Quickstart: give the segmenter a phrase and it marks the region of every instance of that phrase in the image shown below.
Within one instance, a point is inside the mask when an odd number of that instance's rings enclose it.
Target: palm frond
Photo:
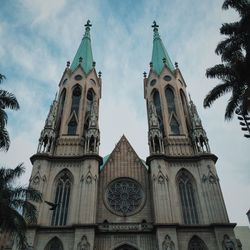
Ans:
[[[234,9],[242,16],[244,12],[245,12],[248,5],[249,5],[248,0],[225,0],[222,6],[223,7],[221,8],[226,10],[230,7]]]
[[[0,108],[4,109],[7,108],[15,110],[18,110],[20,107],[18,102],[16,98],[13,94],[9,92],[4,90],[0,90]]]
[[[0,85],[5,78],[6,80],[6,77],[2,74],[0,74]]]
[[[233,91],[232,95],[229,100],[226,108],[225,116],[225,120],[229,120],[228,121],[232,119],[234,115],[236,108],[239,107],[240,102],[241,98],[239,97],[241,97],[240,93],[235,93],[235,91]]]
[[[227,83],[223,83],[216,86],[208,93],[204,100],[203,105],[206,108],[211,106],[214,101],[224,94],[232,90],[233,86],[230,82],[225,82]]]
[[[0,168],[0,181],[5,183],[7,185],[11,184],[15,179],[19,177],[25,172],[25,168],[22,162],[18,166],[13,169]]]
[[[4,110],[0,108],[0,127],[5,127],[7,124],[8,118],[7,114]]]
[[[8,132],[5,128],[6,127],[2,127],[1,125],[0,130],[0,152],[1,150],[6,151],[8,151],[10,144],[10,140]]]
[[[42,197],[40,192],[35,189],[31,187],[25,188],[27,187],[16,187],[16,188],[12,190],[12,197],[15,198],[24,199],[30,201],[36,202],[40,202],[42,201]]]
[[[233,68],[229,66],[224,64],[219,64],[207,69],[206,72],[206,77],[209,78],[214,78],[223,79],[227,80],[235,78],[235,71],[231,69]]]
[[[240,24],[239,22],[235,22],[233,23],[226,23],[222,24],[222,27],[220,29],[220,33],[224,35],[237,35],[235,34],[239,32]]]

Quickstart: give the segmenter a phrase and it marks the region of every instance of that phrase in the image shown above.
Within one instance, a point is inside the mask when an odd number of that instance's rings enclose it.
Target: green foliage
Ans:
[[[227,38],[220,42],[215,50],[216,54],[221,56],[222,64],[216,65],[206,70],[206,76],[209,78],[218,78],[222,83],[213,88],[207,95],[204,100],[204,107],[210,107],[213,103],[216,100],[227,92],[232,92],[226,108],[225,117],[226,121],[232,119],[236,108],[240,108],[243,114],[250,112],[250,66],[250,1],[246,0],[225,0],[222,7],[224,9],[233,8],[239,13],[240,19],[239,21],[232,23],[227,23],[223,24],[220,30],[220,33],[227,36]]]
[[[17,110],[19,109],[19,105],[17,100],[15,96],[11,93],[7,91],[0,89],[0,150],[2,150],[6,151],[9,149],[10,141],[9,135],[7,130],[6,127],[8,119],[8,118],[7,114],[5,110],[8,109]],[[6,79],[4,75],[0,74],[0,84],[2,83],[4,79]]]
[[[26,237],[25,235],[28,224],[32,224],[36,223],[37,217],[37,211],[35,205],[31,202],[41,202],[42,198],[41,193],[31,187],[15,186],[13,185],[18,177],[19,177],[23,174],[25,170],[23,165],[19,164],[16,168],[12,169],[0,168],[0,228],[5,232],[9,233],[13,238],[16,242],[19,249],[22,250],[27,249],[28,246]]]

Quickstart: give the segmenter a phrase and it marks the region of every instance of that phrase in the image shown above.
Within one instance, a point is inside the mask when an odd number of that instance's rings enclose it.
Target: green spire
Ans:
[[[153,40],[153,44],[152,59],[151,58],[152,66],[153,70],[159,75],[161,72],[165,63],[171,72],[174,72],[175,69],[167,52],[160,37],[158,30],[159,24],[158,26],[154,20],[152,27],[154,32]]]
[[[87,75],[93,67],[93,58],[91,46],[90,31],[90,27],[92,26],[89,20],[88,20],[86,25],[85,23],[85,33],[83,37],[80,45],[75,56],[70,68],[72,69],[70,70],[75,70],[80,63]]]

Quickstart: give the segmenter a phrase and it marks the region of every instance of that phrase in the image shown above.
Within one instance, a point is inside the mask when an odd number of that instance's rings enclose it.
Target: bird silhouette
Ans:
[[[60,203],[54,203],[47,201],[43,201],[46,203],[50,206],[50,209],[48,210],[55,210]]]

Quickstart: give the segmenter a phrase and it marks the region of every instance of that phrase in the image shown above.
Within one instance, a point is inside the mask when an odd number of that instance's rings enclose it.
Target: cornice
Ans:
[[[32,164],[37,160],[46,160],[51,162],[55,162],[61,161],[65,162],[78,161],[78,162],[80,161],[89,160],[89,159],[98,161],[100,166],[103,162],[103,158],[100,156],[96,154],[85,154],[81,156],[55,156],[44,153],[37,153],[30,157],[30,160]]]
[[[173,156],[162,154],[155,154],[151,155],[146,158],[146,164],[150,166],[151,161],[158,159],[159,159],[171,162],[181,162],[179,161],[194,162],[194,161],[197,162],[203,160],[211,160],[215,163],[216,163],[218,158],[216,155],[208,153],[204,153],[206,154],[193,155],[183,156],[185,155],[179,156]]]

